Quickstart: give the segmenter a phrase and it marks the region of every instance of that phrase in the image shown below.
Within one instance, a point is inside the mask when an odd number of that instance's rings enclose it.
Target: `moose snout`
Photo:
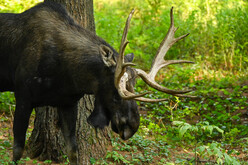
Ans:
[[[130,128],[128,128],[124,129],[122,132],[121,130],[119,134],[120,136],[123,140],[126,140],[132,137],[134,133],[133,132]]]
[[[132,128],[127,126],[125,126],[117,125],[112,122],[111,125],[112,130],[116,133],[120,135],[120,137],[124,140],[126,140],[132,137],[136,131],[132,130]]]

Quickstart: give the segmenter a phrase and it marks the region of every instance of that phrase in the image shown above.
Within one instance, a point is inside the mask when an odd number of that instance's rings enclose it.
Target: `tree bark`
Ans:
[[[94,14],[93,9],[93,0],[43,0],[46,1],[51,1],[59,3],[65,6],[67,10],[73,17],[76,21],[85,28],[93,32],[95,32]]]
[[[57,112],[57,108],[47,107],[40,108],[35,108],[36,116],[34,123],[34,128],[31,137],[29,138],[26,151],[28,156],[32,158],[37,158],[42,161],[47,160],[52,160],[58,162],[65,161],[65,154],[66,156],[65,148],[64,139],[61,131],[59,127],[59,121]],[[105,146],[110,143],[109,133],[109,129],[107,127],[106,129],[97,131],[93,128],[87,123],[87,118],[93,110],[94,102],[94,97],[85,95],[80,101],[78,105],[78,109],[77,126],[76,133],[78,144],[78,150],[79,148],[78,156],[79,164],[89,164],[91,156],[96,159],[101,157],[105,155],[106,150]],[[95,28],[93,10],[93,0],[49,0],[63,4],[76,21],[84,27],[94,32],[95,32]]]

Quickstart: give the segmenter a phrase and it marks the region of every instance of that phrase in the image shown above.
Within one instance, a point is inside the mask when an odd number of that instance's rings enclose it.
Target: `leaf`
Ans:
[[[108,150],[106,157],[106,159],[113,157],[112,156],[111,152],[109,151]]]
[[[196,132],[198,132],[199,128],[198,130],[198,126],[192,126],[191,131]]]
[[[216,130],[222,134],[223,137],[224,135],[224,130],[223,130],[216,126],[213,126]]]
[[[223,165],[221,164],[223,164],[223,160],[220,158],[217,159],[217,164]]]
[[[226,164],[229,165],[240,165],[240,164],[236,159],[235,157],[230,156],[226,153],[224,153],[225,161]]]
[[[174,121],[173,120],[172,125],[179,126],[183,125],[185,122],[179,121]]]
[[[92,157],[90,157],[90,162],[91,164],[95,164],[96,163],[96,159]]]
[[[192,126],[188,124],[187,124],[183,126],[182,126],[179,131],[179,136],[182,137],[183,137],[183,136],[187,130],[192,128]]]
[[[169,162],[164,165],[176,165],[173,163]]]
[[[200,146],[199,148],[198,146],[198,151],[200,155],[203,155],[204,150],[205,152],[206,146]]]
[[[208,127],[210,134],[212,134],[214,127],[212,126],[208,126]]]

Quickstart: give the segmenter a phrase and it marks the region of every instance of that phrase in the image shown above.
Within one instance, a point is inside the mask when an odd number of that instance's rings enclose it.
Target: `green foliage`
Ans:
[[[44,163],[49,164],[53,163],[52,162],[52,160],[45,160]]]
[[[3,92],[5,93],[0,93],[0,112],[4,111],[5,112],[13,111],[15,107],[15,101],[14,94],[11,92]]]
[[[215,160],[217,164],[223,164],[223,163],[227,165],[240,165],[240,163],[236,158],[229,155],[230,154],[225,153],[225,150],[222,149],[220,144],[215,142],[213,143],[211,143],[206,146],[203,146],[197,147],[197,154],[201,157],[205,158],[206,159],[211,158]],[[210,160],[209,162],[211,162]]]
[[[0,164],[7,165],[10,160],[10,156],[9,153],[7,153],[8,148],[12,147],[11,146],[10,142],[8,141],[4,141],[0,139]]]
[[[216,157],[216,161],[218,164],[222,164],[223,162],[223,154],[219,148],[217,147],[216,143],[211,143],[209,147],[203,146],[198,147],[202,140],[203,139],[199,139],[205,135],[205,134],[210,133],[210,135],[212,135],[214,128],[218,132],[222,134],[222,136],[224,135],[224,131],[218,127],[214,125],[209,125],[209,123],[207,122],[200,122],[195,125],[192,125],[188,123],[180,121],[173,121],[172,124],[178,128],[180,138],[181,138],[187,133],[190,135],[188,136],[192,135],[194,136],[195,146],[195,153],[198,152],[198,155],[196,154],[195,160],[199,159],[197,157],[197,156],[204,157],[205,155],[209,156],[206,158],[211,158]],[[231,160],[236,161],[236,159],[228,155],[225,156],[227,157]],[[206,150],[207,150],[207,152],[203,152]]]
[[[17,0],[0,0],[0,12],[3,13],[19,13],[30,8],[39,2],[41,2],[44,0],[21,0],[23,1]]]
[[[112,138],[112,141],[113,151],[108,151],[106,155],[105,159],[100,159],[95,162],[95,164],[109,164],[106,162],[112,161],[119,164],[143,164],[152,163],[154,162],[154,158],[158,158],[159,156],[163,157],[164,155],[165,157],[169,156],[169,152],[170,146],[166,145],[166,143],[162,141],[155,141],[146,139],[142,136],[135,134],[133,138],[132,138],[126,143],[119,139],[121,138]],[[158,164],[162,163],[166,159],[160,158],[159,159]],[[131,155],[126,156],[128,155],[122,156],[127,152],[131,153]]]
[[[218,127],[214,125],[209,125],[209,122],[200,122],[195,125],[195,126],[185,122],[179,121],[173,121],[172,124],[173,125],[177,127],[178,127],[179,131],[179,136],[182,138],[186,132],[192,133],[197,136],[200,134],[205,134],[203,133],[209,132],[211,136],[211,133],[212,135],[214,129],[218,131],[218,132],[222,134],[222,136],[224,135],[224,131]]]
[[[181,0],[173,1],[152,1],[148,0],[144,1],[136,1],[128,0],[123,2],[119,0],[114,1],[104,0],[95,1],[95,17],[97,34],[101,36],[109,42],[118,50],[125,19],[133,7],[137,11],[132,21],[128,38],[130,45],[126,50],[135,54],[135,60],[144,68],[149,68],[160,42],[164,37],[169,26],[169,11],[171,6],[174,6],[175,25],[181,28],[177,31],[177,36],[187,33],[191,33],[186,39],[173,46],[166,57],[168,59],[174,59],[181,58],[194,59],[197,63],[201,63],[202,67],[214,69],[224,69],[232,71],[238,71],[247,69],[248,59],[248,43],[246,39],[248,35],[246,28],[248,25],[248,17],[247,13],[248,9],[247,1],[241,0],[242,1],[231,0],[227,1],[223,0],[199,0],[186,2]]]
[[[120,154],[116,151],[111,151],[113,152],[108,151],[106,157],[106,159],[113,159],[114,162],[128,164],[131,163],[127,160],[126,159],[122,154]]]

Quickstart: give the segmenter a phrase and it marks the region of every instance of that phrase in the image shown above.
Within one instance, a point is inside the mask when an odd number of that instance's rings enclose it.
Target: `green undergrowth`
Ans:
[[[222,70],[218,71],[205,70],[196,64],[193,66],[173,67],[158,76],[157,81],[161,84],[172,89],[195,89],[189,95],[198,96],[195,99],[170,96],[156,91],[144,84],[140,79],[135,87],[138,92],[151,90],[154,93],[147,95],[151,98],[169,98],[168,101],[155,104],[153,103],[140,103],[141,123],[138,133],[132,138],[125,143],[117,138],[112,139],[113,150],[108,152],[106,158],[96,161],[96,164],[119,162],[125,164],[197,164],[228,164],[233,165],[246,164],[248,161],[248,128],[247,116],[248,102],[247,98],[248,94],[248,88],[247,75],[241,73],[236,75]]]
[[[148,70],[160,44],[169,29],[170,23],[170,8],[174,6],[174,15],[175,27],[179,27],[176,33],[176,38],[184,34],[191,33],[184,40],[180,41],[173,46],[165,57],[167,59],[185,59],[194,61],[204,63],[205,67],[214,70],[220,69],[237,72],[246,70],[248,65],[248,41],[247,43],[248,32],[246,28],[248,25],[248,5],[247,1],[225,0],[194,0],[189,1],[177,0],[167,0],[169,1],[158,0],[154,1],[150,0],[129,0],[125,1],[117,0],[113,1],[107,0],[99,0],[95,2],[95,12],[96,30],[97,34],[106,40],[118,51],[126,18],[131,10],[135,8],[135,13],[132,20],[127,38],[130,43],[126,51],[134,53],[135,57],[135,62],[140,67]]]

